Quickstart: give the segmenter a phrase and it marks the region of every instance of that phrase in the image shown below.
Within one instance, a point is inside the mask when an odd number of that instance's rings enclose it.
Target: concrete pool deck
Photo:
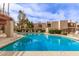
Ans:
[[[79,56],[79,51],[0,51],[0,56]]]
[[[0,51],[0,56],[79,56],[79,51]],[[6,39],[2,39],[0,43],[0,47],[4,46],[13,42],[17,40],[15,39],[16,40],[12,39],[8,40]],[[75,39],[78,40],[79,40],[78,37],[75,37],[71,35],[72,36],[69,35],[65,37],[70,37]],[[47,34],[50,35],[57,35],[59,34]],[[58,35],[60,36],[64,36],[66,35]],[[19,38],[17,37],[21,38],[21,36],[16,37]],[[6,42],[6,43],[5,44],[5,42]],[[2,45],[1,46],[1,44],[2,44]]]
[[[17,40],[18,40],[24,36],[20,35],[17,34],[13,37],[5,38],[7,37],[3,38],[5,37],[0,38],[0,48],[1,48],[11,43],[16,41]]]

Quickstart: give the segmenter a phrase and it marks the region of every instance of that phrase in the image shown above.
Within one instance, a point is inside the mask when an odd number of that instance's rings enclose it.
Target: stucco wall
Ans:
[[[11,21],[7,21],[5,25],[5,32],[7,35],[7,37],[12,37],[14,33],[14,25],[12,19]]]
[[[59,27],[58,21],[54,21],[51,23],[51,27],[53,30],[57,29],[58,30],[59,29],[58,25]]]
[[[67,29],[68,27],[68,21],[66,20],[62,20],[64,21],[60,21],[60,29],[62,30],[63,29]]]

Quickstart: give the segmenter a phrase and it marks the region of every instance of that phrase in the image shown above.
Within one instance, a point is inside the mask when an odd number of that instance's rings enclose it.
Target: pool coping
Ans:
[[[53,35],[65,37],[75,39],[73,40],[79,41],[79,38],[71,36],[66,35],[56,34],[45,33],[43,34],[49,35]]]
[[[0,56],[79,56],[79,51],[0,51]]]

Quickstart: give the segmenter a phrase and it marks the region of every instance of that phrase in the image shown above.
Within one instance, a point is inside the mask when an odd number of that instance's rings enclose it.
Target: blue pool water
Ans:
[[[24,35],[24,37],[19,40],[17,40],[17,41],[10,44],[2,48],[0,48],[0,51],[79,51],[79,42],[74,40],[74,39],[60,36],[52,35],[38,34],[32,34],[34,33],[30,34]]]

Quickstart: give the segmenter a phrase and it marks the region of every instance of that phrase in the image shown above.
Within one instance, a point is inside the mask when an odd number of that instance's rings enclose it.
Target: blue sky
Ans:
[[[37,22],[41,22],[54,21],[65,20],[69,20],[78,21],[79,23],[79,4],[75,3],[77,4],[72,3],[68,4],[70,3],[34,3],[36,4],[32,3],[34,4],[30,3],[26,3],[22,4],[23,3],[19,3],[15,4],[10,4],[10,15],[15,19],[13,20],[18,21],[17,16],[18,16],[18,12],[19,10],[23,10],[24,11],[26,15],[29,20],[35,23]]]

